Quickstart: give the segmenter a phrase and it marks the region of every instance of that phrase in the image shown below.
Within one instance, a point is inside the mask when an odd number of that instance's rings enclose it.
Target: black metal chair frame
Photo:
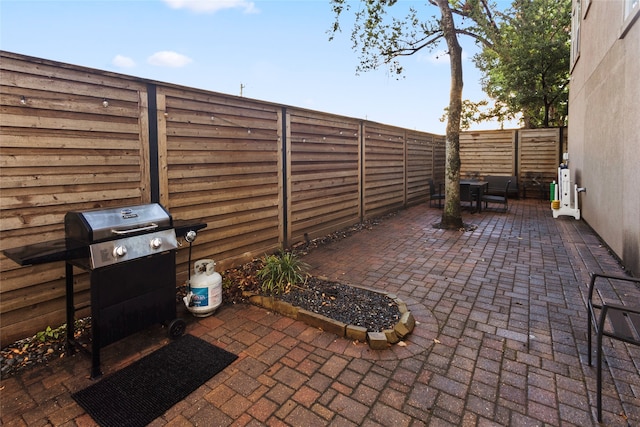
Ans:
[[[470,184],[460,183],[460,197],[461,207],[463,202],[468,202],[468,206],[466,206],[470,212],[474,212],[474,204],[477,200],[478,192],[471,188]]]
[[[588,293],[588,317],[587,321],[588,337],[588,364],[592,366],[592,326],[596,333],[597,371],[597,416],[598,422],[602,422],[602,340],[604,336],[630,344],[640,346],[640,306],[623,305],[606,301],[595,286],[598,278],[615,280],[640,284],[640,279],[624,276],[592,273]],[[598,293],[599,303],[593,301],[594,293]]]
[[[439,184],[437,193],[436,190],[436,186],[433,181],[432,179],[429,180],[430,194],[430,198],[429,202],[431,207],[434,200],[438,200],[438,208],[442,208],[442,204],[441,201],[445,199],[445,195],[442,191],[442,184]]]
[[[506,184],[504,192],[504,196],[494,195],[483,195],[482,200],[484,202],[485,210],[488,206],[488,203],[504,204],[504,212],[508,212],[508,192],[512,181],[510,179]]]

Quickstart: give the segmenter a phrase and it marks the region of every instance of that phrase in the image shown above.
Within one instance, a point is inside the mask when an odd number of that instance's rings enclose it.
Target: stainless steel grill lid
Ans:
[[[172,217],[160,204],[152,203],[142,205],[82,211],[70,211],[65,216],[65,233],[67,238],[81,241],[89,244],[101,241],[114,239],[171,228],[172,224]]]

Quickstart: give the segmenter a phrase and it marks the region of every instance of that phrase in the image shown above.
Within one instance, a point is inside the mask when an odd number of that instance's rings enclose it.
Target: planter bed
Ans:
[[[415,328],[415,320],[405,303],[394,294],[387,293],[368,288],[341,284],[332,282],[325,278],[311,278],[311,290],[304,288],[294,289],[287,294],[279,297],[261,295],[247,291],[244,296],[253,304],[303,322],[309,325],[345,338],[367,343],[371,349],[381,350],[404,340]]]

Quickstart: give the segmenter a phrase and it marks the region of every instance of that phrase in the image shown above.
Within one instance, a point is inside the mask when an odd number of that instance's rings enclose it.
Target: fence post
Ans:
[[[277,150],[282,154],[279,158],[278,173],[281,175],[278,180],[280,182],[279,195],[279,238],[281,247],[289,247],[291,244],[291,226],[290,222],[291,214],[291,136],[290,116],[286,107],[282,107],[277,116],[278,142]]]
[[[408,143],[407,132],[405,129],[403,132],[403,184],[404,182],[403,207],[405,208],[407,207],[408,199]]]
[[[158,109],[165,110],[164,97],[162,99],[162,105],[158,105],[157,92],[156,84],[148,83],[147,86],[148,108],[148,133],[149,137],[148,144],[148,149],[145,153],[149,158],[140,160],[143,162],[148,161],[149,180],[151,199],[152,202],[157,203],[167,202],[169,196],[164,193],[164,200],[161,200],[159,160],[159,148]],[[166,121],[164,121],[165,126],[164,141],[163,145],[166,150]],[[140,133],[144,133],[143,129]]]
[[[360,130],[358,150],[358,176],[359,186],[358,190],[359,194],[359,216],[361,222],[364,218],[364,202],[365,180],[366,175],[365,172],[365,140],[366,126],[364,121],[360,121]]]
[[[140,163],[140,181],[141,203],[151,203],[151,188],[153,187],[150,169],[151,168],[149,151],[151,144],[150,140],[152,132],[151,127],[152,119],[155,113],[152,113],[149,108],[149,91],[140,90],[138,93],[139,98],[138,102],[139,106],[138,121],[139,119]]]
[[[520,183],[522,181],[520,176],[519,178],[520,162],[520,155],[519,151],[520,147],[520,134],[518,130],[514,130],[513,133],[513,176],[517,176],[516,177]]]

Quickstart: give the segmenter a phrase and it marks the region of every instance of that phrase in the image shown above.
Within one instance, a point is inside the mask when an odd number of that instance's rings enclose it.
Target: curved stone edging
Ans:
[[[301,321],[310,326],[316,327],[324,331],[332,333],[341,337],[368,343],[369,347],[374,350],[383,350],[402,341],[414,330],[416,322],[405,302],[393,294],[359,286],[348,285],[384,295],[393,300],[397,305],[401,315],[400,319],[395,325],[393,329],[387,329],[381,332],[369,332],[366,328],[354,325],[348,325],[325,316],[294,306],[275,297],[258,295],[251,292],[246,292],[242,294],[249,299],[250,303],[278,313],[285,316]],[[329,279],[319,277],[323,280]]]

